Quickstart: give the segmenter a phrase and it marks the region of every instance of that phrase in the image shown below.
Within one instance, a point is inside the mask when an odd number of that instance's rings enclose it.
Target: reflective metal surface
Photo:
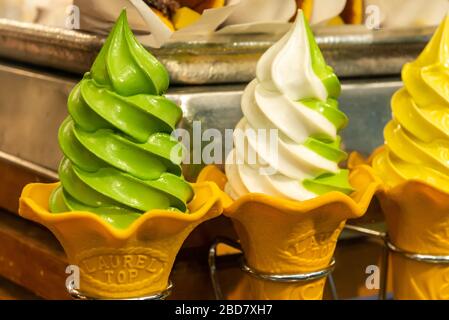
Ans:
[[[173,83],[188,84],[239,83],[249,82],[254,76],[256,63],[261,54],[279,38],[279,36],[255,35],[217,35],[204,38],[199,38],[185,42],[169,43],[160,49],[150,49],[165,65],[169,71]],[[320,28],[315,30],[318,42],[328,63],[332,66],[340,77],[364,77],[378,75],[399,75],[403,64],[415,58],[424,47],[434,29],[432,28],[371,31],[363,27],[348,26],[340,28]],[[89,68],[104,40],[102,36],[3,19],[0,19],[0,56],[15,60],[82,74]]]
[[[256,270],[253,269],[244,263],[242,265],[242,270],[247,273],[254,277],[264,280],[272,281],[277,282],[287,282],[285,283],[310,281],[319,279],[323,278],[327,276],[334,270],[335,266],[335,259],[333,258],[329,266],[321,270],[316,271],[308,273],[292,274],[287,274],[283,275],[279,274],[273,275],[275,274],[264,274],[260,273]]]
[[[0,151],[8,155],[24,161],[51,171],[56,171],[62,155],[58,146],[57,135],[59,126],[67,114],[66,100],[71,89],[79,79],[53,75],[30,69],[0,63]],[[372,150],[383,143],[383,127],[390,118],[390,97],[402,84],[396,79],[385,80],[361,80],[343,83],[343,91],[340,101],[340,107],[351,120],[348,127],[343,130],[342,135],[346,150],[356,150],[368,155]],[[193,87],[181,89],[172,89],[167,96],[183,107],[184,117],[179,126],[186,129],[190,134],[190,139],[194,138],[192,121],[201,121],[201,130],[215,128],[224,136],[225,129],[233,129],[241,116],[240,101],[243,85],[235,86]],[[185,166],[185,176],[193,181],[204,164],[192,164],[194,158],[192,153],[191,164]],[[225,160],[225,145],[221,144],[222,154],[220,159]],[[210,142],[205,141],[203,146]]]
[[[242,249],[239,243],[235,241],[228,238],[217,238],[212,244],[209,249],[208,259],[209,271],[211,281],[216,299],[219,300],[223,300],[224,298],[221,288],[217,272],[218,270],[216,264],[217,252],[217,248],[219,244],[225,244],[229,246],[237,249],[241,251]]]
[[[386,232],[375,230],[361,226],[346,224],[344,230],[346,231],[350,231],[363,236],[369,237],[379,242],[382,247],[382,252],[379,263],[380,263],[380,284],[378,296],[378,300],[387,300],[388,281],[389,259],[389,250],[386,244],[388,236]]]
[[[0,151],[15,157],[32,163],[53,171],[57,169],[61,153],[58,147],[57,136],[59,126],[61,122],[67,115],[66,99],[74,83],[73,79],[68,79],[30,70],[0,64]]]
[[[29,171],[35,174],[41,178],[47,179],[50,181],[54,180],[58,180],[58,173],[53,170],[47,169],[39,165],[33,163],[29,161],[27,161],[15,156],[13,156],[4,152],[0,151],[0,161],[11,164],[20,168],[25,168]],[[0,205],[1,207],[1,202]]]
[[[383,251],[380,262],[381,266],[381,275],[379,293],[379,300],[385,300],[387,296],[388,275],[391,262],[389,258],[390,253],[398,254],[408,259],[416,261],[430,264],[445,265],[449,264],[449,255],[437,255],[414,253],[403,250],[392,243],[389,238],[388,233],[370,229],[365,227],[346,224],[345,229],[376,240],[380,240],[380,242],[383,247]]]
[[[333,281],[332,273],[335,267],[335,260],[333,257],[330,263],[326,268],[308,273],[288,274],[263,274],[252,268],[247,265],[242,256],[241,259],[241,270],[246,273],[256,278],[267,281],[289,283],[304,282],[316,280],[328,277],[327,282],[326,282],[330,287],[331,293],[334,300],[338,300],[338,296],[334,280]],[[219,244],[224,244],[238,250],[242,250],[241,245],[237,242],[227,238],[217,238],[210,247],[208,261],[211,280],[214,290],[215,295],[217,300],[223,300],[224,298],[218,278],[216,262],[217,254],[217,248]]]
[[[416,261],[432,264],[449,264],[449,255],[438,255],[420,254],[408,252],[397,247],[392,243],[388,240],[387,239],[386,244],[389,250],[393,252],[401,255],[409,259]]]
[[[140,301],[149,300],[164,300],[168,297],[169,297],[171,293],[173,288],[173,284],[170,282],[167,288],[163,291],[162,292],[147,296],[131,298],[123,299],[112,299],[93,297],[84,294],[80,291],[76,289],[75,289],[73,280],[67,283],[67,290],[73,299],[78,300],[136,300]]]

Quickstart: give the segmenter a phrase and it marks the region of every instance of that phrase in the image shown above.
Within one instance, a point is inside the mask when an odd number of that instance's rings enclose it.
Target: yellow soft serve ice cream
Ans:
[[[393,118],[386,126],[384,132],[386,149],[374,158],[373,163],[374,168],[388,186],[392,187],[407,180],[420,180],[449,193],[449,18],[446,17],[423,52],[416,61],[405,65],[402,72],[404,87],[394,94],[392,101],[392,108]]]

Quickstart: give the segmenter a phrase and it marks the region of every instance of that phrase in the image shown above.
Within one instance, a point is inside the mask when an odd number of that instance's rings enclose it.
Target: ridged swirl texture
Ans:
[[[449,192],[449,18],[446,17],[418,59],[404,66],[402,72],[404,87],[394,94],[391,102],[393,118],[384,128],[385,145],[384,151],[373,158],[373,167],[388,186],[393,187],[408,180],[418,180],[423,181],[439,189]]]
[[[295,23],[286,35],[264,53],[257,65],[257,76],[245,89],[241,103],[244,116],[237,126],[234,135],[234,148],[226,160],[226,174],[229,180],[225,190],[235,199],[247,193],[260,193],[299,201],[311,199],[331,191],[339,191],[347,194],[353,192],[348,180],[348,171],[339,168],[339,163],[348,156],[340,147],[340,138],[337,132],[346,125],[348,120],[345,114],[338,109],[337,99],[341,90],[340,83],[333,71],[326,63],[302,12],[298,13]],[[257,134],[258,130],[278,130],[278,139],[273,142],[268,138],[270,134],[266,132],[266,139]],[[263,167],[271,167],[272,171],[263,173]],[[255,155],[256,161],[251,161],[249,155]],[[277,143],[277,150],[273,147],[272,143]]]
[[[62,124],[59,131],[59,143],[64,155],[59,168],[61,186],[52,193],[49,204],[51,212],[84,211],[96,213],[110,223],[120,228],[125,228],[143,213],[153,209],[164,209],[187,212],[186,204],[193,196],[193,191],[190,185],[183,179],[181,171],[182,147],[170,134],[182,116],[182,110],[174,103],[163,96],[169,85],[168,73],[161,63],[148,52],[135,38],[128,25],[125,11],[123,11],[96,59],[91,69],[71,92],[68,101],[69,115]]]

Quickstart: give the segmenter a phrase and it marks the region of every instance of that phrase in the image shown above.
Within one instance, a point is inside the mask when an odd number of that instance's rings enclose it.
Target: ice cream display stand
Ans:
[[[67,279],[71,272],[68,261],[76,260],[77,246],[82,246],[74,231],[74,240],[57,238],[46,227],[55,231],[43,212],[41,216],[33,214],[32,202],[23,203],[32,222],[18,215],[19,198],[25,185],[32,183],[52,183],[58,180],[58,167],[62,155],[58,145],[58,128],[67,116],[67,99],[72,89],[89,69],[105,40],[104,36],[0,19],[0,244],[0,297],[16,299],[57,299],[90,298],[70,288]],[[389,259],[407,259],[404,264],[434,263],[435,269],[443,268],[448,256],[421,255],[402,250],[389,240],[378,198],[366,203],[362,194],[348,208],[348,217],[358,218],[356,205],[367,207],[367,213],[361,218],[349,221],[345,228],[338,226],[335,237],[340,239],[329,261],[299,274],[279,270],[278,274],[259,274],[242,260],[241,247],[248,244],[238,241],[241,230],[234,231],[232,219],[239,219],[240,206],[256,213],[263,199],[246,199],[254,206],[244,207],[248,203],[229,204],[219,196],[224,187],[223,164],[212,167],[205,163],[183,164],[183,176],[200,190],[190,209],[203,223],[190,233],[184,233],[178,238],[168,231],[180,244],[186,239],[179,251],[170,251],[167,259],[173,266],[171,273],[164,271],[164,280],[169,279],[170,286],[157,285],[158,295],[147,295],[145,290],[135,290],[144,298],[191,299],[240,299],[247,286],[260,286],[260,298],[386,299],[391,297],[392,283]],[[383,128],[391,118],[390,100],[393,94],[402,87],[401,70],[405,63],[415,59],[426,45],[434,31],[434,27],[371,31],[364,29],[336,33],[332,28],[323,27],[316,30],[316,39],[328,64],[333,67],[343,86],[338,107],[352,120],[341,133],[345,151],[356,151],[362,155],[353,154],[348,161],[353,168],[369,163],[368,157],[383,143]],[[214,127],[224,135],[225,129],[234,127],[242,116],[240,101],[244,88],[255,76],[256,63],[265,50],[278,40],[279,36],[249,35],[229,36],[225,34],[189,42],[174,42],[157,49],[149,49],[168,71],[171,79],[167,97],[181,107],[184,116],[177,125],[195,136],[198,122],[202,131]],[[123,234],[111,233],[98,222],[90,235],[107,248],[126,238]],[[119,280],[135,276],[129,269],[111,266],[106,258],[103,267],[111,270],[110,276]],[[48,196],[51,190],[25,189],[26,196],[40,197],[42,192]],[[303,289],[301,281],[312,281],[319,289]],[[295,282],[297,289],[287,292],[282,285]],[[129,259],[118,263],[138,266],[141,261]],[[149,220],[140,227],[155,233]],[[59,241],[73,250],[68,258]],[[352,177],[353,181],[366,178],[363,172]],[[166,224],[180,225],[181,221],[171,221]],[[330,203],[339,203],[340,199],[330,199]],[[319,226],[319,218],[310,222]],[[293,222],[285,218],[285,225]],[[121,298],[119,292],[112,298]],[[281,203],[275,209],[284,208]],[[379,279],[372,281],[373,274]]]

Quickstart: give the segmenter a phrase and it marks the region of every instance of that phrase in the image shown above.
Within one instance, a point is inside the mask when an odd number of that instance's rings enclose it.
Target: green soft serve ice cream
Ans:
[[[61,186],[54,191],[50,199],[50,210],[54,213],[73,211],[85,211],[97,214],[110,223],[120,228],[126,227],[143,213],[153,209],[163,209],[183,212],[187,212],[186,204],[193,196],[193,191],[190,185],[183,179],[181,171],[182,147],[171,135],[182,115],[180,107],[163,96],[169,85],[169,78],[166,70],[135,38],[128,25],[125,11],[123,11],[90,70],[71,92],[68,101],[69,115],[62,124],[59,131],[59,143],[64,155],[59,168]]]
[[[245,88],[241,104],[244,116],[236,128],[236,132],[243,132],[243,140],[234,132],[234,148],[226,160],[226,173],[228,180],[226,191],[235,199],[247,193],[260,193],[299,201],[311,199],[331,191],[337,191],[347,194],[351,193],[352,189],[348,181],[348,171],[339,168],[339,163],[347,158],[347,154],[340,148],[340,138],[338,133],[348,122],[346,115],[339,110],[337,100],[341,89],[339,81],[332,69],[326,63],[301,10],[294,24],[288,33],[279,41],[266,51],[259,61],[257,67],[257,77]],[[277,130],[277,140],[273,142],[269,139],[262,139],[248,132],[257,132],[261,130]],[[251,152],[257,155],[254,162],[247,161]],[[274,169],[271,174],[259,169],[267,167]],[[270,143],[277,143],[277,148],[271,148]]]

